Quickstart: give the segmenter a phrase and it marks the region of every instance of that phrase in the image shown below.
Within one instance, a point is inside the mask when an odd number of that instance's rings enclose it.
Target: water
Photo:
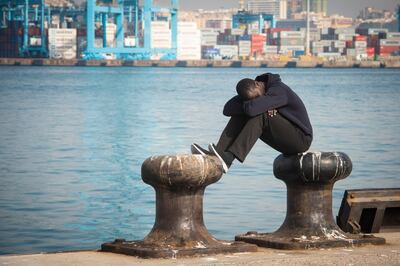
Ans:
[[[239,79],[262,73],[263,69],[222,69],[158,68],[0,67],[0,254],[41,252],[77,249],[96,249],[103,242],[118,238],[141,239],[148,233],[154,223],[155,201],[153,189],[141,181],[140,172],[141,163],[151,155],[187,153],[192,142],[203,144],[216,141],[228,118],[221,114],[224,102],[234,94],[234,86]],[[388,187],[400,187],[400,89],[399,70],[333,69],[269,69],[276,72],[303,98],[308,109],[316,134],[311,150],[346,152],[353,159],[354,169],[350,177],[336,184],[334,192],[334,213],[337,213],[345,189]],[[205,223],[212,234],[219,238],[230,239],[236,234],[252,230],[266,232],[275,230],[284,220],[286,205],[286,190],[284,184],[272,176],[272,163],[278,153],[259,141],[244,164],[236,163],[221,181],[208,187],[205,197]]]

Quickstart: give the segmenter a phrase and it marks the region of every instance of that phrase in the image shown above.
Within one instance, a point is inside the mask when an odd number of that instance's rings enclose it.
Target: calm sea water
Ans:
[[[96,249],[103,242],[117,238],[142,239],[153,226],[155,211],[155,197],[153,189],[142,182],[140,174],[141,163],[149,156],[164,154],[187,153],[192,142],[203,144],[216,142],[228,119],[221,114],[225,100],[234,95],[236,82],[243,77],[254,77],[265,70],[256,69],[126,68],[0,67],[0,254],[41,252],[77,249]],[[337,212],[345,189],[388,187],[400,187],[400,71],[383,69],[267,69],[277,74],[302,97],[308,109],[316,134],[311,150],[346,152],[353,159],[354,169],[350,177],[337,183],[334,190],[334,215]],[[230,172],[217,183],[207,187],[205,198],[205,223],[212,234],[221,239],[233,239],[235,234],[253,230],[266,232],[275,230],[283,222],[286,205],[286,189],[283,183],[272,176],[272,163],[278,153],[259,141],[244,164],[235,163]]]

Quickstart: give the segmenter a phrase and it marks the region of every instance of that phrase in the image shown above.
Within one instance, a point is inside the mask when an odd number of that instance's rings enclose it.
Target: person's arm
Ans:
[[[246,101],[243,104],[243,110],[245,114],[252,117],[260,114],[267,111],[267,110],[276,109],[280,107],[284,106],[288,103],[288,99],[286,93],[279,94],[273,93],[267,93],[263,95],[256,98],[252,100]]]
[[[244,114],[243,109],[243,102],[239,96],[237,95],[236,95],[228,101],[225,105],[223,110],[223,114],[226,116],[242,115]]]

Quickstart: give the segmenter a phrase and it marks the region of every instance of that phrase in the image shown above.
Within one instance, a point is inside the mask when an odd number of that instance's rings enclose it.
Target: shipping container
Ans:
[[[371,57],[375,55],[375,48],[373,47],[367,47],[366,52],[369,57]]]
[[[349,56],[355,57],[356,55],[356,50],[353,48],[346,48],[346,54]]]
[[[305,54],[304,50],[294,50],[293,52],[293,56],[296,57],[303,56]]]
[[[355,35],[353,40],[356,41],[367,41],[367,36],[361,35]]]
[[[217,45],[215,48],[219,50],[219,54],[222,58],[223,59],[232,59],[237,58],[238,54],[238,46],[236,45]]]
[[[206,46],[202,46],[201,53],[202,51],[202,58],[205,59],[217,59],[215,58],[219,57],[219,49],[218,49],[211,47]]]
[[[48,39],[49,57],[57,59],[73,59],[77,57],[77,33],[76,29],[62,29],[50,28],[48,31]]]
[[[278,46],[266,45],[264,47],[264,53],[267,54],[277,54],[278,52]]]
[[[398,46],[380,46],[379,49],[379,54],[385,53],[390,54],[391,54],[400,50],[400,47]]]
[[[304,46],[279,46],[279,53],[282,54],[292,53],[294,51],[305,51]]]
[[[387,35],[387,39],[392,40],[400,40],[400,32],[388,32]]]
[[[334,41],[333,43],[334,47],[339,48],[345,48],[346,46],[346,42],[344,41]]]
[[[324,47],[324,43],[323,43],[319,41],[313,41],[315,42],[311,42],[311,47],[314,48],[315,47],[316,48],[320,48]]]
[[[281,31],[280,33],[279,31],[278,37],[282,39],[292,38],[297,39],[304,39],[305,37],[305,33],[301,31]]]
[[[388,31],[388,29],[380,28],[369,28],[368,31],[368,35],[372,35],[377,34],[384,32],[382,33],[387,33]]]
[[[366,48],[367,46],[367,42],[365,41],[355,41],[354,44],[355,48]]]
[[[355,28],[339,28],[335,29],[335,34],[342,35],[355,35],[356,33],[356,32]]]
[[[245,31],[244,27],[243,29],[238,28],[234,28],[231,30],[231,34],[233,35],[237,35],[241,36],[244,35]]]
[[[400,46],[400,40],[381,40],[379,41],[380,45],[381,46]]]
[[[353,34],[338,34],[338,40],[343,41],[352,41],[355,35]]]

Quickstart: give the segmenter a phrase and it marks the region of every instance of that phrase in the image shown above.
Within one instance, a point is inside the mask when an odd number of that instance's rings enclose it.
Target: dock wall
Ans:
[[[118,67],[122,66],[129,67],[204,67],[227,68],[232,67],[255,68],[333,68],[400,68],[400,59],[394,60],[372,61],[293,61],[278,61],[258,60],[260,61],[250,60],[239,61],[231,60],[101,60],[63,59],[31,58],[0,58],[0,66],[15,65],[23,66],[27,65],[32,66],[97,66]]]

